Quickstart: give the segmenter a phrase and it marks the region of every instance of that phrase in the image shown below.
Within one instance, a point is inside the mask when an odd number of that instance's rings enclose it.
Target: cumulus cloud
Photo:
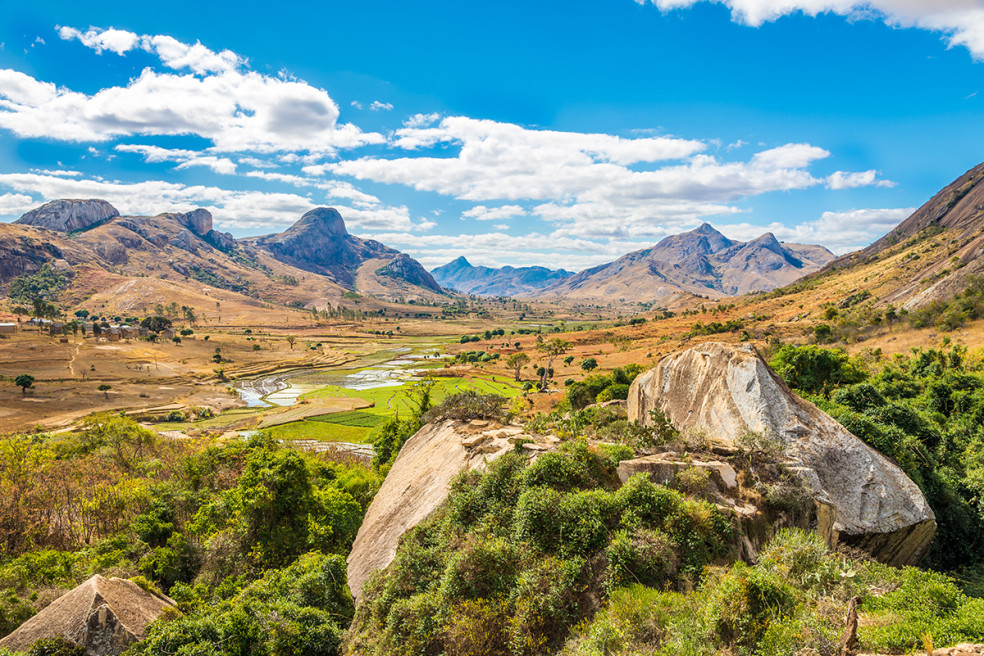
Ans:
[[[370,111],[389,111],[393,109],[393,104],[379,101],[373,101],[369,107]]]
[[[805,143],[793,143],[759,151],[743,161],[725,161],[705,153],[705,142],[672,137],[624,138],[612,135],[535,130],[512,124],[461,117],[418,116],[412,117],[392,137],[392,146],[409,151],[440,147],[443,156],[424,154],[392,158],[370,157],[318,164],[304,169],[309,176],[331,174],[405,186],[471,201],[528,201],[536,204],[530,212],[554,224],[567,235],[596,238],[635,238],[665,236],[669,231],[707,217],[739,213],[732,202],[770,192],[797,190],[825,184],[839,188],[881,183],[874,172],[859,173],[839,172],[828,179],[812,175],[810,165],[831,155],[827,150]],[[501,219],[527,210],[513,203],[505,213],[483,204],[463,214],[463,218]]]
[[[497,230],[492,232],[479,234],[427,235],[404,232],[392,232],[372,233],[371,237],[407,252],[429,268],[441,265],[463,254],[473,264],[498,267],[505,265],[523,266],[538,265],[558,269],[558,256],[562,257],[563,269],[576,270],[609,262],[628,252],[652,245],[642,242],[613,240],[603,244],[594,241],[534,232],[518,235],[512,235]]]
[[[713,2],[727,6],[732,11],[732,19],[736,22],[755,27],[798,12],[813,16],[823,13],[833,13],[852,18],[877,18],[894,27],[914,27],[942,34],[950,47],[961,46],[967,48],[975,59],[984,61],[984,8],[979,0],[635,0],[640,4],[652,3],[664,11],[691,7],[699,2]]]
[[[501,220],[527,215],[525,209],[518,205],[507,205],[490,208],[483,205],[479,205],[465,211],[461,215],[464,220],[469,218],[480,221]]]
[[[236,173],[237,165],[229,159],[224,157],[218,157],[191,150],[179,149],[168,149],[150,145],[128,144],[115,145],[114,150],[121,152],[135,153],[143,156],[145,161],[150,163],[171,162],[176,162],[178,169],[194,167],[203,167],[211,169],[215,173],[230,175]]]
[[[139,36],[131,32],[112,28],[103,30],[90,29],[84,33],[74,27],[60,26],[56,28],[61,39],[66,40],[77,39],[84,45],[95,50],[99,54],[107,50],[122,55],[137,46],[140,40]]]
[[[0,216],[19,216],[38,205],[32,197],[24,194],[8,193],[0,194]]]
[[[76,39],[99,52],[111,50],[122,55],[138,47],[159,57],[163,65],[178,72],[161,72],[148,68],[125,85],[104,88],[91,95],[58,86],[13,70],[0,70],[0,126],[21,137],[42,138],[74,142],[98,142],[131,135],[196,135],[211,141],[213,150],[221,152],[251,151],[300,151],[329,152],[384,141],[383,135],[362,132],[356,125],[339,123],[339,107],[326,91],[297,80],[264,75],[248,69],[244,60],[230,51],[215,52],[198,43],[190,46],[167,36],[140,36],[118,30],[90,30],[84,33],[64,26],[59,31],[63,38]]]
[[[851,172],[837,171],[827,177],[827,185],[829,189],[838,190],[866,186],[893,187],[897,184],[889,180],[877,180],[877,171],[873,170],[860,172]]]

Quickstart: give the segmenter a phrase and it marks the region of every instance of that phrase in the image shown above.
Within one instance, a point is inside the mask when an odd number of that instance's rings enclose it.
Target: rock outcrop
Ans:
[[[372,572],[384,568],[393,560],[400,536],[423,520],[448,497],[450,481],[461,471],[479,468],[510,450],[520,437],[530,439],[519,426],[503,426],[485,421],[462,422],[447,421],[426,425],[406,442],[367,511],[348,558],[347,578],[352,595],[358,599],[364,583]],[[533,442],[524,444],[522,448],[531,454],[546,450],[557,438],[542,437]]]
[[[157,618],[168,608],[174,606],[174,601],[162,595],[152,594],[131,581],[95,575],[84,583],[60,597],[43,610],[0,641],[0,647],[14,651],[25,651],[36,641],[48,638],[62,637],[85,648],[87,656],[115,656],[125,650],[128,645],[144,638],[146,626]]]
[[[818,505],[818,530],[831,544],[841,543],[860,548],[880,561],[895,565],[914,564],[923,556],[936,529],[935,515],[918,487],[895,464],[857,438],[816,406],[796,396],[751,348],[712,342],[663,358],[654,369],[636,378],[630,389],[628,403],[629,419],[651,425],[651,410],[661,410],[679,431],[702,431],[718,442],[733,443],[749,431],[777,438],[784,445],[793,469],[812,490]]]
[[[119,212],[107,201],[96,199],[83,200],[73,199],[59,199],[47,203],[22,215],[15,223],[40,227],[59,232],[71,232],[84,229],[118,216]]]
[[[207,235],[213,228],[213,221],[212,216],[209,211],[199,208],[187,213],[181,214],[178,218],[179,222],[196,234],[203,237]]]

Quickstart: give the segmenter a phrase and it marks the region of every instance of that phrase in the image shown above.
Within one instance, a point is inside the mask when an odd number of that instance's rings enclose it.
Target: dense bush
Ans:
[[[573,383],[567,387],[565,399],[569,407],[564,409],[579,410],[589,405],[616,399],[627,399],[629,387],[634,380],[644,369],[639,365],[631,364],[623,368],[617,368],[609,374],[597,374],[588,376],[584,380]]]
[[[864,379],[865,374],[861,366],[850,358],[844,350],[823,348],[818,346],[795,346],[787,345],[782,347],[772,358],[769,364],[792,388],[811,393],[826,393],[836,386],[860,382]]]
[[[637,583],[612,591],[606,607],[589,621],[578,625],[562,651],[565,656],[628,656],[632,654],[753,654],[765,656],[787,656],[791,654],[835,654],[842,633],[848,600],[858,594],[865,619],[858,633],[861,652],[910,653],[923,646],[924,637],[930,637],[937,646],[984,640],[984,627],[972,619],[984,609],[984,601],[963,595],[953,580],[942,575],[913,568],[897,569],[871,562],[852,561],[828,550],[818,535],[798,530],[783,530],[769,544],[754,567],[740,562],[726,568],[711,568],[695,592],[683,594]]]
[[[984,364],[979,355],[971,356],[963,346],[946,349],[915,349],[909,354],[900,354],[868,374],[842,351],[814,346],[799,347],[785,346],[771,362],[791,386],[818,394],[811,399],[858,437],[896,461],[925,494],[936,515],[938,526],[927,564],[947,570],[962,569],[962,576],[971,581],[981,580],[981,560],[978,545],[984,542],[984,437]]]
[[[733,536],[731,522],[710,503],[685,499],[681,493],[654,485],[639,475],[617,490],[614,468],[620,456],[592,448],[582,441],[567,442],[558,453],[545,454],[531,464],[517,454],[504,455],[484,473],[463,474],[454,483],[449,498],[439,510],[403,538],[392,565],[366,582],[346,650],[361,654],[418,653],[449,653],[542,654],[559,648],[572,626],[593,611],[598,599],[632,581],[643,580],[655,586],[685,589],[699,580],[705,567],[730,553]]]
[[[473,419],[498,420],[503,419],[505,398],[496,394],[482,394],[474,390],[468,390],[450,395],[439,404],[422,414],[421,423],[427,423],[451,419],[465,421]]]
[[[240,647],[252,654],[334,654],[351,613],[351,601],[345,588],[345,560],[365,509],[379,485],[380,477],[366,467],[330,461],[330,456],[295,452],[264,436],[227,444],[159,440],[128,418],[100,414],[85,421],[81,432],[57,436],[3,436],[0,441],[0,633],[6,634],[46,604],[97,572],[108,576],[147,577],[146,585],[159,587],[179,600],[186,617],[150,632],[158,641],[147,645],[148,653],[233,653]]]
[[[8,291],[8,296],[11,301],[17,303],[32,303],[35,299],[44,298],[54,299],[60,292],[66,288],[68,281],[64,275],[52,267],[51,263],[45,263],[39,270],[32,274],[24,274],[12,280]]]

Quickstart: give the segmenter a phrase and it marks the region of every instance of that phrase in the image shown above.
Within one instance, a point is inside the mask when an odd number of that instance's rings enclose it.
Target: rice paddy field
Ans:
[[[440,344],[410,342],[363,358],[354,364],[311,371],[281,373],[265,378],[237,381],[235,387],[250,406],[228,410],[214,417],[197,421],[164,422],[152,426],[158,431],[207,431],[213,434],[266,430],[274,439],[290,441],[342,442],[352,444],[367,443],[372,430],[388,419],[407,415],[415,409],[414,388],[425,383],[430,386],[430,401],[434,405],[453,394],[469,390],[511,398],[522,393],[522,386],[510,378],[476,369],[450,376],[444,369],[445,360],[439,352]]]

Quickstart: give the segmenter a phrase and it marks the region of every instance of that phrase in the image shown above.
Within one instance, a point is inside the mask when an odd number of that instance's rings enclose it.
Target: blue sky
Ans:
[[[12,220],[34,205],[59,197],[100,197],[132,215],[207,206],[221,229],[242,236],[280,231],[313,206],[338,206],[352,232],[404,250],[432,267],[464,254],[476,264],[531,264],[578,269],[607,261],[708,220],[732,238],[748,239],[770,230],[783,240],[823,244],[839,254],[868,244],[967,169],[983,161],[984,0],[607,0],[558,2],[300,3],[216,3],[172,1],[165,6],[115,2],[0,3],[0,220]]]

